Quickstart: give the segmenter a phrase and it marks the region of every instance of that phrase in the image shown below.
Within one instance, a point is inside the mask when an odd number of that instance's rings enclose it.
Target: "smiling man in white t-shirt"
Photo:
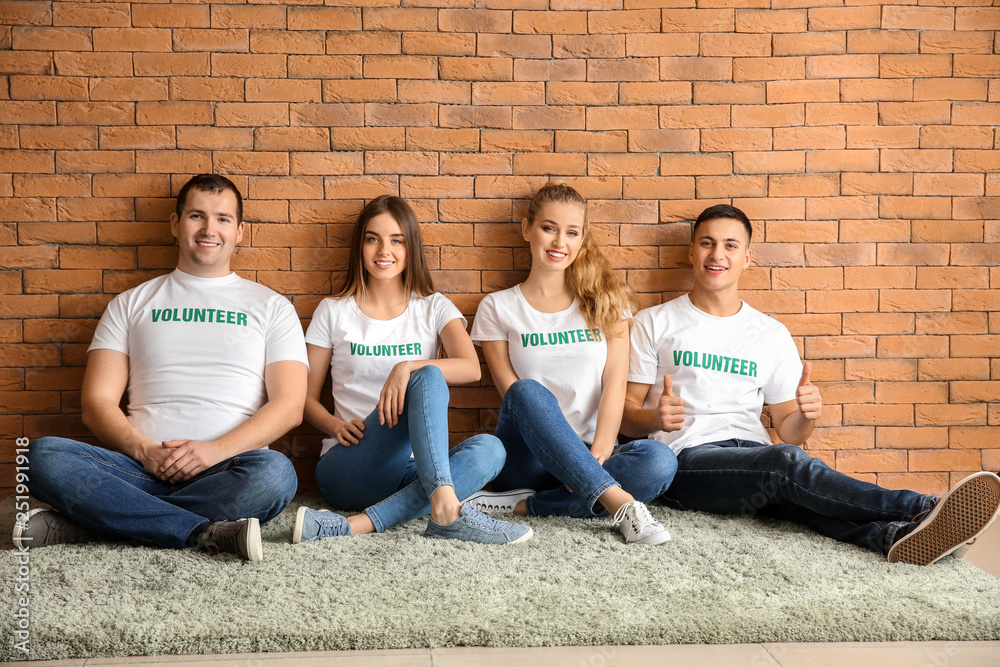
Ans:
[[[298,488],[295,470],[285,456],[266,447],[302,421],[308,367],[302,327],[288,299],[231,271],[230,260],[244,233],[241,193],[228,178],[204,174],[190,179],[180,192],[170,226],[179,248],[177,269],[120,294],[109,304],[93,336],[82,391],[82,420],[107,448],[56,437],[40,438],[29,446],[31,493],[56,509],[36,509],[19,519],[14,531],[15,544],[33,547],[90,540],[105,535],[168,547],[234,553],[254,562],[262,559],[260,524],[281,513]],[[123,412],[119,403],[127,393],[128,408]]]
[[[819,391],[810,381],[811,365],[801,362],[794,342],[784,325],[745,304],[739,297],[738,280],[751,259],[752,226],[745,213],[727,204],[707,208],[694,223],[689,253],[695,285],[689,294],[638,313],[634,320],[628,389],[621,431],[631,437],[651,437],[671,446],[678,458],[678,472],[662,499],[677,509],[773,516],[800,522],[827,536],[886,554],[889,561],[927,565],[970,544],[994,519],[1000,506],[1000,478],[989,472],[977,473],[963,480],[941,499],[905,490],[890,490],[840,474],[798,447],[808,439],[823,408]],[[759,419],[764,402],[770,406],[771,424],[784,444],[773,444]]]

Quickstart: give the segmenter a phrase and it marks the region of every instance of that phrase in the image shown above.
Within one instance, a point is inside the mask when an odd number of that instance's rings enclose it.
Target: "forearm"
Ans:
[[[318,400],[309,396],[306,400],[304,414],[305,420],[313,427],[328,435],[332,435],[339,424],[340,420],[333,416],[325,406]]]
[[[803,444],[813,432],[815,424],[815,420],[805,418],[801,411],[797,410],[783,420],[779,425],[776,430],[781,441],[788,444],[799,445]]]
[[[624,392],[607,391],[603,393],[599,406],[593,445],[593,449],[610,454],[616,443],[623,416],[622,405]]]
[[[136,429],[117,405],[107,405],[97,402],[84,403],[82,414],[82,419],[84,423],[96,437],[106,446],[114,450],[127,455],[136,460],[142,462],[147,448],[154,447],[160,444],[154,442]]]
[[[433,365],[440,369],[448,385],[460,385],[478,382],[481,377],[481,369],[477,358],[475,361],[463,358],[448,359],[414,360],[405,362],[410,373],[424,366]]]
[[[289,398],[270,401],[263,406],[249,419],[222,436],[213,441],[218,448],[222,461],[240,453],[262,448],[274,442],[301,423],[304,405],[299,401]]]
[[[632,438],[643,438],[661,429],[659,423],[659,412],[655,409],[646,409],[626,401],[624,406],[620,430],[626,436]]]

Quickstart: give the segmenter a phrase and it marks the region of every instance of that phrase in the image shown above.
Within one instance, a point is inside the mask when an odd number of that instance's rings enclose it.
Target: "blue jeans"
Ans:
[[[607,513],[597,499],[613,486],[619,486],[641,502],[648,502],[662,494],[670,485],[677,468],[676,457],[667,445],[651,440],[637,440],[616,446],[611,456],[601,466],[564,417],[555,395],[536,381],[523,378],[512,384],[505,394],[495,432],[507,450],[507,463],[492,485],[497,492],[522,487],[538,491],[526,501],[528,514],[535,516],[559,515],[577,517],[591,517]]]
[[[911,520],[932,507],[937,498],[905,490],[889,490],[867,482],[860,481],[832,469],[797,446],[784,444],[772,445],[740,440],[728,440],[685,448],[677,455],[679,468],[673,483],[663,496],[668,505],[679,509],[753,516],[759,514],[794,521],[805,525],[828,537],[886,554],[894,541],[912,529]]]
[[[442,486],[451,485],[460,500],[470,496],[494,478],[504,463],[504,449],[495,437],[485,434],[474,436],[449,450],[448,413],[449,389],[440,370],[435,366],[424,366],[411,374],[406,392],[403,415],[392,428],[380,424],[375,409],[365,418],[363,436],[356,445],[336,445],[321,458],[316,469],[317,484],[328,503],[335,508],[351,511],[365,510],[378,532],[429,513],[431,495]]]
[[[273,450],[251,450],[221,462],[184,482],[173,484],[154,477],[137,461],[122,453],[60,437],[44,437],[31,443],[29,485],[31,493],[80,525],[115,536],[173,548],[183,548],[194,529],[207,522],[253,518],[266,522],[281,512],[291,500],[297,488],[296,472],[287,457]]]

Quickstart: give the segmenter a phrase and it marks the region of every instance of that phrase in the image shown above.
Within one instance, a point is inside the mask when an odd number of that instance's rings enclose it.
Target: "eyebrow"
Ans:
[[[712,240],[714,241],[718,239],[707,234],[705,234],[698,237],[698,240]],[[742,243],[742,240],[735,238],[725,238],[720,240],[724,242],[731,242]]]
[[[374,231],[366,230],[365,235],[371,235],[381,237],[381,235]],[[390,238],[395,237],[405,237],[404,233],[394,233],[389,235]]]
[[[200,214],[204,215],[208,213],[206,210],[195,208],[185,210],[185,215],[192,214]],[[224,217],[236,218],[236,215],[234,213],[223,211],[219,211],[215,213],[217,216]]]
[[[568,229],[582,229],[582,226],[575,223],[570,223],[565,225]],[[548,223],[558,225],[561,224],[551,219],[544,219],[540,222],[544,223]]]

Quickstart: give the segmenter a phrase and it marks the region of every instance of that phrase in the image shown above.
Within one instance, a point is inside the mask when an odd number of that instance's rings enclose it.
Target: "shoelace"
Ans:
[[[339,522],[335,519],[321,518],[316,519],[318,526],[317,537],[321,538],[347,535],[345,527],[347,524],[343,522]]]
[[[632,509],[632,514],[629,520],[634,530],[638,533],[640,526],[650,523],[654,520],[644,504],[637,501],[631,501],[622,505],[615,514],[614,521],[620,523],[628,516],[630,506]]]
[[[502,521],[485,514],[476,508],[469,506],[468,512],[464,516],[466,520],[488,530],[500,531]]]
[[[197,551],[207,551],[210,555],[215,555],[221,552],[237,553],[237,536],[241,527],[240,522],[227,522],[224,524],[210,525],[208,529],[199,536]]]

